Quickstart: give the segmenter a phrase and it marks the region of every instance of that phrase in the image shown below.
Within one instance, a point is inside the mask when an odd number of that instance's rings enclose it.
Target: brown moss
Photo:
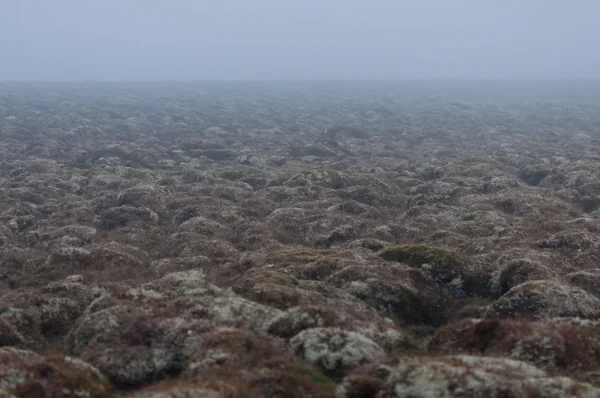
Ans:
[[[455,354],[479,354],[503,357],[507,356],[525,361],[533,364],[548,371],[559,371],[564,374],[574,374],[586,371],[591,371],[600,366],[600,333],[595,326],[576,325],[550,319],[545,321],[533,322],[518,320],[463,320],[446,326],[438,330],[429,342],[428,347],[429,352],[440,355]]]
[[[268,358],[264,358],[263,362],[257,367],[249,371],[240,371],[234,366],[223,366],[207,370],[198,376],[196,383],[221,391],[223,398],[255,398],[262,397],[285,398],[302,398],[306,397],[321,398],[335,398],[335,384],[324,381],[315,376],[320,372],[307,364],[299,363],[292,357],[281,355],[277,355]]]
[[[284,338],[291,338],[303,330],[313,327],[324,327],[341,326],[341,320],[333,308],[329,309],[321,307],[311,306],[301,306],[289,310],[283,315],[277,318],[269,325],[268,332],[276,336]]]
[[[73,398],[83,396],[94,398],[109,398],[113,394],[107,381],[97,370],[85,362],[67,357],[54,356],[43,358],[31,352],[7,349],[0,349],[0,361],[3,365],[0,369],[0,386],[18,397],[45,398]]]

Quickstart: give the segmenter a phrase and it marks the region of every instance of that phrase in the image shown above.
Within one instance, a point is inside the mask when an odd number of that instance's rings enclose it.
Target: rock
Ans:
[[[502,270],[499,277],[500,293],[503,294],[507,292],[512,288],[522,283],[533,280],[541,280],[550,279],[554,276],[551,270],[540,263],[536,261],[527,259],[517,259],[509,262]]]
[[[426,290],[421,292],[419,288],[434,285],[434,281],[428,280],[427,276],[415,275],[421,271],[410,272],[399,265],[384,267],[356,265],[346,267],[327,278],[328,283],[347,292],[352,296],[363,301],[380,312],[383,316],[391,317],[401,324],[416,324],[427,323],[434,324],[439,321],[433,308],[429,307]]]
[[[180,225],[178,229],[182,232],[192,232],[200,234],[206,236],[213,236],[217,233],[224,230],[223,225],[211,220],[207,219],[206,217],[198,216],[199,217],[194,217],[184,222]]]
[[[565,281],[574,286],[580,287],[589,293],[596,297],[600,298],[600,273],[596,272],[582,271],[575,271],[577,272],[570,273],[564,276]]]
[[[339,244],[358,237],[358,235],[355,229],[352,225],[341,225],[330,232],[324,236],[320,237],[316,242],[316,247],[324,247],[328,248],[334,245]]]
[[[110,320],[104,320],[104,331],[99,326],[88,323],[88,328],[93,328],[87,336],[84,333],[85,329],[80,326],[74,337],[69,340],[74,343],[74,348],[81,350],[81,358],[95,366],[115,385],[121,388],[128,388],[141,386],[153,380],[162,378],[168,375],[176,375],[182,371],[186,358],[183,352],[184,343],[187,332],[183,318],[166,318],[152,317],[145,314],[126,314],[134,316],[125,317],[126,312],[114,315],[114,324],[107,324]],[[103,315],[101,311],[95,314]]]
[[[527,184],[535,186],[539,185],[541,181],[549,175],[552,171],[545,167],[540,165],[530,166],[526,166],[520,170],[519,175]]]
[[[325,309],[317,307],[293,307],[272,320],[268,327],[269,333],[284,338],[290,338],[307,329],[338,326],[342,320],[335,311]]]
[[[335,301],[327,304],[315,305],[304,305],[291,308],[273,319],[269,324],[267,330],[270,334],[287,339],[291,338],[305,330],[315,328],[329,328],[336,327],[348,331],[356,332],[374,341],[386,350],[393,351],[412,346],[411,338],[409,334],[397,329],[391,320],[382,318],[374,311],[362,311],[352,308],[352,302]]]
[[[365,239],[359,239],[352,242],[349,245],[350,248],[363,248],[369,250],[373,252],[377,252],[387,246],[386,242],[382,241],[378,239],[370,238]]]
[[[379,252],[379,256],[385,260],[401,262],[413,267],[417,267],[429,272],[437,282],[454,290],[460,290],[467,294],[472,294],[476,293],[485,295],[489,289],[490,282],[486,277],[484,273],[474,269],[471,267],[455,253],[445,249],[423,245],[404,245],[388,247]]]
[[[61,335],[67,332],[75,320],[84,312],[86,308],[93,300],[101,295],[105,290],[94,286],[88,286],[78,282],[73,282],[66,280],[59,282],[53,282],[42,288],[37,292],[33,294],[23,293],[5,298],[6,302],[10,302],[13,306],[21,308],[34,317],[35,321],[39,328],[39,331],[46,337],[51,339]]]
[[[272,319],[282,314],[280,310],[253,302],[239,297],[231,296],[229,297],[220,297],[215,299],[207,307],[207,314],[218,323],[230,325],[242,325],[250,329],[266,330]]]
[[[157,370],[154,365],[152,353],[149,348],[142,346],[125,347],[120,346],[116,347],[104,347],[98,350],[90,350],[81,357],[90,361],[118,388],[127,389],[138,387],[146,384],[152,381]]]
[[[147,223],[156,223],[159,219],[157,214],[148,208],[142,207],[135,207],[128,205],[113,207],[104,212],[99,226],[103,229],[111,230],[120,227],[126,226],[136,222]]]
[[[142,315],[139,310],[129,306],[120,305],[116,305],[103,309],[88,313],[77,320],[65,338],[65,345],[68,352],[74,355],[80,356],[86,350],[87,346],[95,342],[104,335],[119,328],[127,319]]]
[[[69,225],[55,229],[50,232],[50,236],[56,239],[67,236],[76,238],[78,242],[83,245],[91,242],[93,238],[97,235],[97,229],[89,226],[73,224]]]
[[[0,347],[8,346],[23,347],[25,344],[25,339],[18,331],[15,327],[4,319],[0,317]]]
[[[326,372],[335,373],[343,372],[368,362],[372,362],[385,356],[384,351],[373,341],[355,332],[348,332],[338,328],[313,328],[302,331],[290,340],[290,346],[295,353],[311,363],[315,364],[323,368]]]
[[[370,208],[366,205],[353,200],[347,200],[337,205],[333,206],[328,209],[330,211],[336,211],[349,214],[355,215],[359,215],[367,212]]]
[[[304,171],[299,175],[303,177],[312,184],[331,189],[341,189],[345,188],[347,181],[346,182],[347,177],[342,173],[333,170],[325,169],[313,169]],[[292,182],[297,176],[293,177],[284,184],[292,186]]]
[[[231,243],[218,239],[208,239],[200,234],[192,232],[180,232],[169,236],[164,244],[166,254],[174,257],[178,256],[187,257],[198,256],[221,257],[235,257],[238,253],[237,249]]]
[[[390,369],[390,374],[377,395],[381,398],[410,396],[415,398],[464,396],[465,397],[500,396],[511,398],[530,396],[557,397],[597,397],[600,392],[589,384],[577,382],[565,377],[551,377],[541,370],[520,361],[502,358],[468,356],[464,355],[434,358],[402,358],[397,366]],[[342,388],[339,396],[347,396]]]
[[[48,257],[44,265],[49,268],[58,269],[68,269],[81,271],[88,267],[92,264],[94,259],[90,250],[81,247],[66,245],[57,246]]]
[[[547,239],[539,241],[537,244],[540,249],[553,249],[567,251],[579,251],[583,250],[596,249],[600,247],[600,238],[594,234],[590,234],[582,231],[573,231],[566,230],[558,233]]]
[[[237,280],[233,286],[233,290],[244,297],[262,304],[271,306],[280,309],[286,309],[296,305],[301,301],[301,294],[298,290],[298,281],[284,273],[268,269],[264,267],[256,267],[246,272],[242,277]]]
[[[143,184],[145,185],[140,185],[129,188],[120,193],[116,199],[115,207],[130,206],[138,208],[141,207],[148,207],[156,209],[158,208],[165,195],[160,188],[149,184]]]
[[[188,376],[201,374],[215,368],[230,367],[239,370],[253,370],[259,368],[270,358],[275,358],[285,350],[281,343],[269,339],[264,335],[237,328],[212,328],[204,333],[193,333],[188,337],[185,350],[188,360],[184,374]]]
[[[538,318],[551,316],[558,317],[577,317],[594,319],[600,316],[600,299],[588,294],[585,290],[568,285],[562,282],[549,280],[542,280],[538,281],[529,281],[512,288],[495,302],[489,305],[485,312],[484,317],[489,319],[499,317],[515,317]]]
[[[13,346],[28,349],[42,349],[47,345],[47,341],[43,336],[41,331],[39,315],[33,310],[7,306],[0,308],[0,330],[2,341],[4,346]]]

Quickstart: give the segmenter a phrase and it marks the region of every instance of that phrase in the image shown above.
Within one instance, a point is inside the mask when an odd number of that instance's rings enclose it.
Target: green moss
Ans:
[[[319,372],[315,372],[315,373],[310,374],[311,380],[315,382],[324,383],[330,383],[331,381],[331,379],[327,376]]]
[[[318,383],[331,383],[332,381],[328,376],[320,372],[316,371],[310,367],[306,365],[302,364],[296,364],[295,367],[299,372],[307,376],[309,376],[312,381]]]

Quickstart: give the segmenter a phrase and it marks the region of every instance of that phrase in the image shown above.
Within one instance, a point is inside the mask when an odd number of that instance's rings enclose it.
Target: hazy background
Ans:
[[[600,36],[600,0],[428,0],[414,1],[392,0],[164,0],[0,0],[0,80],[166,80],[390,79],[503,78],[600,78],[600,56],[597,41]]]

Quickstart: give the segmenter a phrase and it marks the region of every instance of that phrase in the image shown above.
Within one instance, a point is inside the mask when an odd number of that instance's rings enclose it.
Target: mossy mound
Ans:
[[[464,260],[455,252],[442,248],[425,245],[398,245],[387,247],[380,251],[378,255],[383,259],[389,261],[395,261],[406,264],[411,267],[420,268],[428,272],[436,281],[440,285],[446,287],[454,292],[460,297],[464,295],[474,295],[489,296],[489,276]]]

